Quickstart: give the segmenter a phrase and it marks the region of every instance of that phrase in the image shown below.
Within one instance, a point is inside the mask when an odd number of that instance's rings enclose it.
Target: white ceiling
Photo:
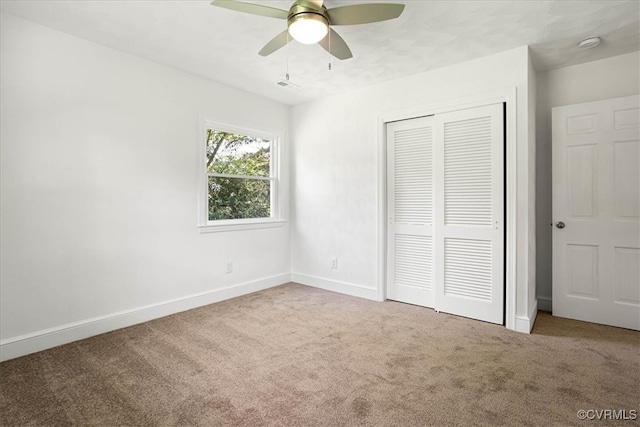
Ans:
[[[84,0],[56,1],[1,1],[1,11],[140,57],[289,104],[297,104],[339,92],[398,78],[531,44],[536,69],[546,70],[640,50],[640,1],[585,1],[573,0],[533,1],[423,1],[412,0],[324,1],[327,8],[345,4],[391,2],[407,4],[403,15],[395,20],[372,24],[335,27],[352,49],[354,58],[345,61],[333,60],[332,71],[328,70],[329,55],[321,48],[293,43],[268,57],[261,57],[257,53],[271,38],[286,28],[286,21],[241,13],[211,6],[208,1],[98,1]],[[575,46],[581,39],[594,35],[601,36],[604,42],[595,49],[580,51]],[[275,83],[285,77],[287,62],[291,81],[299,85],[300,89],[279,86]],[[252,2],[283,9],[290,8],[291,1],[256,1]]]

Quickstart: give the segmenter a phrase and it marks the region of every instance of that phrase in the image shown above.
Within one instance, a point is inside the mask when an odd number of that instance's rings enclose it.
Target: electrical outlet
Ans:
[[[232,273],[233,271],[233,263],[232,261],[228,261],[226,264],[226,273]]]
[[[338,267],[338,261],[337,257],[332,257],[331,260],[331,268],[333,269],[337,269]]]

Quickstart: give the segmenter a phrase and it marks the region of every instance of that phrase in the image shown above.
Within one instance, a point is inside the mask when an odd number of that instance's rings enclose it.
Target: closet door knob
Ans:
[[[557,228],[561,229],[565,228],[565,223],[561,221],[559,222],[557,222],[556,225]]]

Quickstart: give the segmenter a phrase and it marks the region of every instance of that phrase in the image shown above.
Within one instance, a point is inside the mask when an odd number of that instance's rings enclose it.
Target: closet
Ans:
[[[495,104],[395,122],[387,123],[387,298],[399,301],[433,308],[440,311],[500,324],[504,324],[504,199],[504,150],[505,146],[504,103]]]

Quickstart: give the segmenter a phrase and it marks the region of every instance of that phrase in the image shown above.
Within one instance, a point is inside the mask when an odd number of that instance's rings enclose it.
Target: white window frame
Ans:
[[[199,181],[198,226],[200,233],[205,233],[280,227],[284,226],[285,222],[282,216],[281,179],[281,150],[282,132],[262,130],[241,126],[227,124],[210,120],[203,120],[202,132],[200,134],[199,153]],[[270,175],[267,179],[271,182],[270,199],[270,217],[260,218],[216,220],[208,220],[208,182],[209,176],[223,176],[237,178],[254,179],[243,176],[220,175],[209,173],[206,169],[207,129],[217,130],[250,136],[265,140],[269,140],[271,144],[270,151]]]

